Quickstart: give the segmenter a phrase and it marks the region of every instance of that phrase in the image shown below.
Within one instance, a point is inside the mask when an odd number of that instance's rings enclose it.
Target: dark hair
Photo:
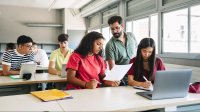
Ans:
[[[60,34],[58,37],[58,41],[61,42],[68,41],[69,36],[67,35],[69,34]]]
[[[105,39],[101,33],[97,32],[93,32],[95,31],[91,32],[85,35],[82,39],[79,45],[75,50],[75,52],[79,53],[80,54],[84,57],[86,57],[90,51],[91,52],[93,49],[93,45],[95,41],[95,40],[100,39],[104,39],[105,41]],[[101,56],[103,55],[103,50],[102,50],[97,54]]]
[[[16,49],[16,47],[15,43],[7,43],[6,46],[6,50],[11,50]]]
[[[36,42],[33,42],[32,45],[36,45]]]
[[[136,66],[135,71],[136,71],[134,75],[134,79],[138,81],[143,81],[143,68],[144,70],[143,63],[143,58],[141,53],[141,49],[147,48],[148,47],[152,47],[153,49],[153,51],[151,55],[148,60],[148,63],[150,70],[148,74],[150,75],[146,77],[148,78],[146,79],[152,80],[153,72],[154,72],[155,60],[155,43],[153,39],[151,38],[143,38],[140,42],[138,46],[136,60]]]
[[[108,23],[109,25],[114,23],[117,22],[120,24],[122,24],[122,20],[123,21],[121,16],[111,16],[113,17],[109,18]]]
[[[24,35],[22,35],[18,37],[17,42],[18,45],[21,45],[31,42],[33,43],[33,41],[31,37]]]

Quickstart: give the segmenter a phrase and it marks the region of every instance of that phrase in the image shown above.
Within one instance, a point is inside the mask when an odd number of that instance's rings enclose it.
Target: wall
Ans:
[[[74,9],[64,9],[65,21],[64,25],[66,30],[86,30],[86,28],[85,19],[78,14],[79,12],[78,10]]]
[[[9,6],[5,6],[1,5],[0,8],[0,43],[6,43],[11,42],[16,43],[17,38],[21,35],[27,35],[33,38],[33,40],[37,43],[44,44],[44,48],[52,49],[50,44],[56,44],[58,35],[62,33],[68,33],[70,38],[69,39],[69,47],[75,49],[86,32],[86,28],[85,19],[79,15],[78,14],[78,10],[74,9],[63,9],[57,10],[53,9],[49,12],[48,9],[33,8],[23,7]],[[55,24],[61,24],[64,26],[62,27],[31,27],[26,24],[30,23],[34,24],[35,23],[50,24],[48,23]],[[54,45],[51,46],[54,48]]]
[[[199,83],[200,79],[200,73],[199,75],[200,71],[200,68],[199,67],[187,66],[182,65],[172,64],[165,63],[166,69],[170,70],[177,69],[192,69],[192,75],[191,82],[197,82],[198,81]]]
[[[64,20],[63,21],[64,26],[63,31],[69,35],[69,47],[73,49],[75,49],[78,45],[79,44],[81,39],[82,39],[86,32],[86,25],[85,18],[81,17],[78,13],[80,12],[76,9],[63,9],[63,16]]]
[[[3,43],[12,42],[16,42],[16,38],[20,35],[24,34],[25,35],[31,36],[35,42],[36,41],[38,43],[53,43],[57,42],[57,36],[62,32],[62,28],[48,27],[29,27],[28,28],[27,23],[56,23],[61,24],[62,22],[61,13],[62,15],[61,10],[54,10],[48,11],[47,9],[31,8],[22,7],[8,6],[0,6],[0,42]]]
[[[67,32],[69,36],[69,41],[68,39],[69,43],[69,47],[73,49],[77,48],[77,47],[79,44],[81,39],[82,39],[86,32],[85,30],[67,30]]]

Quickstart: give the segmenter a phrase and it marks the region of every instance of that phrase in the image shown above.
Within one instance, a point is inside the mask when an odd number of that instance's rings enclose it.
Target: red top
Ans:
[[[68,62],[66,66],[66,71],[69,67],[70,68],[76,71],[76,77],[81,80],[84,81],[88,82],[92,79],[95,79],[100,82],[99,75],[103,75],[105,74],[106,66],[105,62],[102,57],[98,56],[92,55],[94,56],[87,56],[84,58],[79,54],[74,52],[70,57]],[[66,87],[66,89],[84,89],[78,86],[73,85],[69,83],[68,83]],[[96,58],[98,57],[98,59]]]
[[[153,76],[153,80],[151,81],[154,81],[156,75],[156,71],[165,70],[165,67],[163,62],[160,58],[156,58],[154,69]],[[130,63],[134,63],[133,64],[129,70],[128,73],[128,75],[134,75],[135,74],[136,64],[135,66],[136,58],[135,56],[134,58],[130,60]],[[147,79],[149,76],[148,71],[147,71],[143,69],[143,74]],[[143,81],[145,81],[144,78]]]

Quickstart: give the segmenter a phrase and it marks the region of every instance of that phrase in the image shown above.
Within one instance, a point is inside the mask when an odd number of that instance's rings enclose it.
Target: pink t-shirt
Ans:
[[[87,56],[84,58],[79,54],[75,52],[70,56],[70,57],[68,62],[66,66],[66,69],[70,68],[76,71],[76,77],[81,80],[84,81],[88,82],[92,79],[95,79],[100,82],[99,75],[103,75],[105,74],[106,66],[105,62],[102,57],[94,55],[92,56]],[[66,87],[66,89],[84,89],[78,86],[76,86],[72,84],[68,83]]]
[[[165,67],[163,62],[160,58],[156,58],[154,69],[153,74],[153,80],[151,81],[154,81],[156,73],[156,71],[165,70]],[[130,60],[130,63],[134,63],[133,64],[129,70],[128,73],[128,75],[134,75],[136,70],[136,65],[135,64],[136,60],[135,56],[134,58]],[[143,74],[141,74],[148,78],[149,77],[148,73],[149,72],[143,69]],[[146,81],[144,79],[140,79],[140,81],[143,80],[141,81]]]

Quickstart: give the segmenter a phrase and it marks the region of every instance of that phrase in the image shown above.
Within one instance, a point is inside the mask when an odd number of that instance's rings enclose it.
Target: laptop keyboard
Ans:
[[[146,95],[152,97],[152,94],[148,94]]]

